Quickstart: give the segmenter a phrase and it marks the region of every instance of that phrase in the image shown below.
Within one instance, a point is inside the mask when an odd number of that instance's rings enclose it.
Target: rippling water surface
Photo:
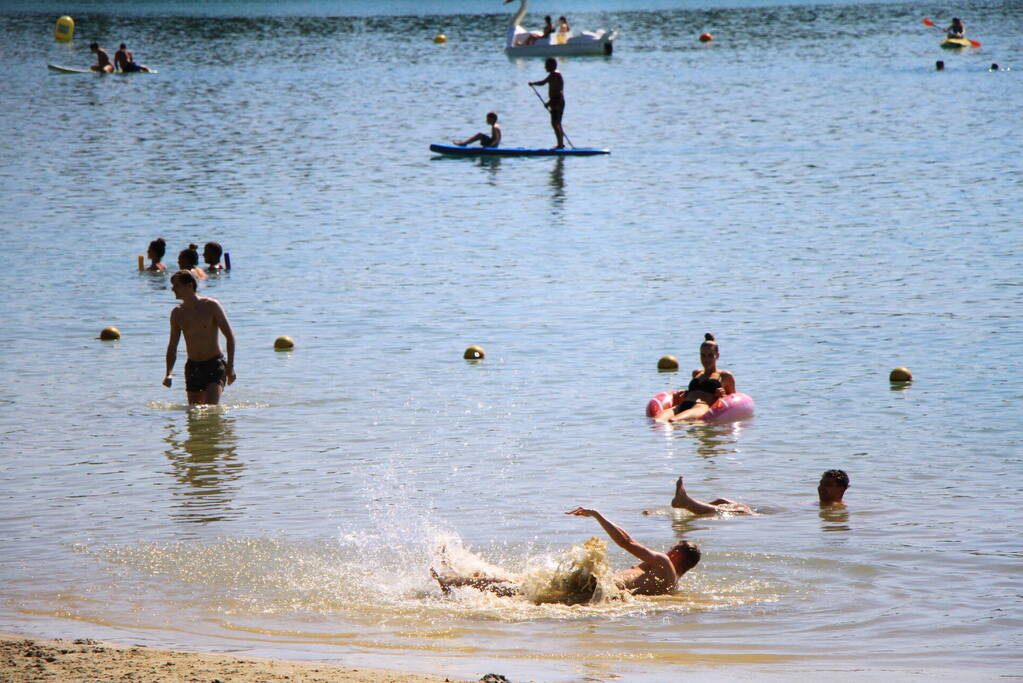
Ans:
[[[1022,533],[1020,509],[1023,263],[1023,145],[1020,134],[1023,17],[1017,3],[970,3],[956,9],[983,48],[950,54],[920,18],[946,22],[950,9],[916,4],[743,4],[717,9],[694,3],[535,3],[530,18],[565,13],[576,28],[614,27],[622,33],[613,57],[565,59],[566,129],[575,145],[611,147],[609,158],[466,160],[433,158],[427,146],[480,131],[486,111],[498,110],[508,147],[554,144],[544,111],[525,83],[543,76],[541,60],[509,60],[500,51],[508,9],[497,2],[306,3],[45,3],[2,11],[4,142],[0,147],[0,209],[8,258],[3,276],[6,352],[0,358],[0,630],[325,660],[474,677],[496,669],[513,679],[662,681],[683,671],[714,677],[874,676],[989,678],[1020,672]],[[704,559],[671,596],[575,607],[541,606],[463,591],[444,598],[427,573],[439,546],[465,549],[514,570],[556,566],[563,553],[601,531],[592,521],[561,514],[578,504],[597,507],[647,545],[664,549],[683,537],[700,545]],[[239,338],[236,381],[219,409],[186,411],[182,389],[161,387],[171,294],[166,278],[136,274],[135,259],[157,235],[168,239],[168,263],[190,242],[222,241],[235,268],[200,288],[223,303]],[[671,352],[689,369],[708,330],[721,341],[721,363],[757,401],[757,416],[740,424],[662,428],[642,417],[647,398],[688,378],[655,370],[658,357]],[[112,49],[123,39],[158,75],[53,75],[46,63],[87,66],[92,38]],[[668,507],[679,473],[697,498],[730,497],[758,509],[754,518],[691,519]],[[820,511],[814,497],[821,470],[842,467],[852,476],[845,511]],[[78,23],[72,46],[52,43],[53,22],[66,12]],[[887,371],[904,364],[916,382],[890,386]],[[94,339],[107,324],[123,331],[118,344]],[[295,337],[294,353],[272,351],[279,334]],[[482,363],[461,359],[470,343],[487,349]],[[629,561],[612,547],[611,565]]]

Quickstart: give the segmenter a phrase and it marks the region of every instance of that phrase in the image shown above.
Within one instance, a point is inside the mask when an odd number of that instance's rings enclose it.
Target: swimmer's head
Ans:
[[[681,576],[699,563],[701,557],[701,553],[697,546],[691,542],[685,541],[676,545],[666,553],[674,566],[678,576]]]
[[[172,289],[177,293],[177,288],[183,286],[191,286],[193,291],[197,291],[198,282],[194,275],[190,270],[182,269],[175,273],[170,280]]]
[[[181,270],[187,270],[196,267],[199,261],[199,257],[197,249],[197,245],[193,243],[188,248],[181,251],[178,257],[178,265]]]
[[[818,487],[818,491],[821,503],[825,504],[841,502],[845,491],[850,486],[848,474],[844,471],[839,469],[833,469],[824,472],[821,477]]]
[[[166,241],[162,238],[158,238],[150,242],[147,252],[149,257],[155,262],[159,262],[165,254],[166,250]]]
[[[701,360],[705,359],[717,359],[719,356],[719,348],[713,334],[709,333],[705,333],[705,338],[700,347],[700,352]]]
[[[223,252],[222,246],[217,242],[212,241],[205,244],[203,254],[204,261],[209,264],[218,264]]]

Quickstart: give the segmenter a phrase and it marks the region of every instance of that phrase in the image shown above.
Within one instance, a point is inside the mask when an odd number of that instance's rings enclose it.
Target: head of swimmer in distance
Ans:
[[[821,477],[818,487],[818,491],[821,503],[825,504],[841,502],[846,490],[850,486],[848,474],[844,470],[838,469],[832,469],[824,472]]]

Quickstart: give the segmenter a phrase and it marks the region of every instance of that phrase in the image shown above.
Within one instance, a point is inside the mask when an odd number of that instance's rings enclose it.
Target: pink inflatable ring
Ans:
[[[749,395],[737,392],[718,399],[711,407],[710,411],[700,418],[703,421],[733,421],[746,419],[754,415],[754,401]],[[675,392],[667,391],[656,395],[647,404],[646,413],[647,417],[655,417],[668,408],[673,407]]]

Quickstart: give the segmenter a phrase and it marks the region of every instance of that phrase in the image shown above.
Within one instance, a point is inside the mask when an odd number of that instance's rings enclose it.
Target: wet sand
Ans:
[[[267,659],[224,654],[211,654],[164,650],[140,646],[125,646],[86,638],[53,640],[32,638],[0,632],[0,680],[12,683],[43,681],[87,681],[142,680],[148,683],[178,683],[182,681],[256,681],[302,683],[439,683],[456,680],[436,676],[363,668],[355,668],[322,663]]]

